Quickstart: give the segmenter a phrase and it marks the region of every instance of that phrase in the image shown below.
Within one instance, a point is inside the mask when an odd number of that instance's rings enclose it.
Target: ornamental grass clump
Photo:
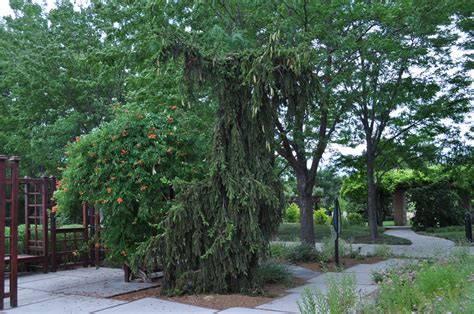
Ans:
[[[326,282],[328,292],[324,293],[315,287],[314,290],[306,289],[302,295],[302,299],[297,303],[301,314],[312,314],[327,313],[331,314],[350,313],[354,310],[357,305],[359,297],[357,292],[355,275],[347,274],[340,278],[329,276]]]
[[[409,312],[431,313],[443,308],[442,312],[449,312],[447,305],[455,304],[461,302],[460,298],[470,286],[469,281],[474,268],[474,258],[468,254],[459,254],[452,257],[432,262],[426,262],[418,265],[414,264],[381,272],[374,274],[374,278],[380,285],[380,290],[377,301],[377,307],[380,312],[390,312],[395,310],[402,313]]]
[[[291,273],[290,273],[288,265],[279,262],[271,259],[260,262],[259,268],[257,273],[262,283],[267,284],[289,284],[290,280]]]

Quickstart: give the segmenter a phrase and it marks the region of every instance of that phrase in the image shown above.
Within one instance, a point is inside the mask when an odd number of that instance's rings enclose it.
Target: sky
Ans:
[[[0,16],[5,16],[10,15],[13,13],[9,5],[9,0],[0,0]],[[34,3],[37,3],[49,9],[53,8],[55,0],[33,0]],[[88,0],[70,0],[73,2],[77,4],[85,4],[89,2]]]
[[[0,0],[0,16],[6,16],[11,14],[12,12],[9,5],[9,1],[7,0]]]

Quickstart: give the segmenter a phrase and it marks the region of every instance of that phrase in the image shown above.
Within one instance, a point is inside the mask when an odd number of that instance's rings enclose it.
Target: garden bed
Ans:
[[[384,228],[379,228],[379,238],[375,241],[370,240],[370,232],[367,226],[342,226],[341,231],[341,238],[350,243],[375,244],[400,245],[410,245],[412,241],[402,238],[383,234]],[[284,241],[300,241],[300,223],[282,223],[280,226],[275,240]],[[331,237],[331,231],[333,227],[328,225],[315,225],[315,234],[316,242],[322,242],[323,239]]]
[[[119,295],[111,298],[118,300],[130,302],[149,297],[156,297],[164,300],[218,310],[223,310],[234,307],[238,307],[253,308],[270,302],[277,298],[280,298],[288,294],[287,290],[293,287],[301,286],[306,284],[308,280],[292,276],[287,283],[273,283],[265,284],[263,288],[263,292],[257,295],[248,295],[235,293],[233,294],[194,294],[171,297],[160,296],[160,286],[135,292]],[[297,262],[292,264],[311,270],[320,272],[329,271],[335,271],[348,268],[360,264],[371,264],[379,262],[384,259],[380,257],[368,257],[362,258],[340,257],[341,267],[336,267],[333,261],[327,263],[307,262]]]
[[[360,258],[344,257],[340,257],[340,262],[339,266],[336,266],[335,262],[331,261],[327,263],[305,262],[298,262],[294,263],[295,265],[309,269],[313,271],[320,272],[335,272],[343,270],[361,264],[374,264],[383,261],[384,259],[383,257],[375,256],[371,256],[369,257]]]
[[[248,295],[235,293],[233,294],[195,294],[171,297],[160,296],[160,287],[152,288],[113,297],[114,300],[129,301],[133,301],[149,297],[158,297],[165,300],[187,304],[195,306],[204,307],[219,310],[235,307],[246,307],[251,308],[270,302],[274,299],[283,296],[287,294],[286,290],[292,287],[300,286],[305,284],[307,280],[297,277],[291,277],[289,282],[285,284],[266,284],[263,289],[263,293],[256,295]]]

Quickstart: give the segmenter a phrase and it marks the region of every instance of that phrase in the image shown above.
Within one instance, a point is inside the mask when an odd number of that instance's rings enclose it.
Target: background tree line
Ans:
[[[365,144],[364,154],[356,158],[341,157],[340,162],[351,169],[357,169],[367,182],[366,212],[373,238],[377,237],[377,191],[386,173],[394,168],[421,167],[436,163],[458,163],[469,154],[460,154],[455,158],[440,160],[443,153],[456,151],[465,144],[448,140],[458,138],[459,130],[445,121],[461,122],[466,112],[472,111],[471,78],[467,75],[472,66],[471,56],[458,60],[452,58],[452,50],[469,49],[472,42],[472,3],[468,1],[370,1],[289,1],[181,2],[95,0],[88,6],[77,8],[69,1],[60,1],[49,11],[30,1],[16,0],[10,2],[15,16],[0,19],[0,146],[5,153],[23,156],[25,174],[60,174],[65,161],[64,148],[67,143],[112,119],[113,105],[119,103],[138,107],[151,112],[160,112],[174,104],[187,112],[179,127],[195,129],[203,154],[209,152],[216,114],[216,99],[212,95],[214,87],[204,80],[197,85],[181,84],[186,77],[186,61],[177,55],[173,62],[163,60],[162,55],[171,45],[191,49],[207,60],[241,59],[243,72],[240,79],[261,86],[259,93],[274,105],[271,149],[278,153],[277,171],[294,178],[294,191],[302,212],[301,240],[310,243],[314,242],[313,216],[315,188],[331,179],[318,174],[324,154],[331,143],[350,145]]]

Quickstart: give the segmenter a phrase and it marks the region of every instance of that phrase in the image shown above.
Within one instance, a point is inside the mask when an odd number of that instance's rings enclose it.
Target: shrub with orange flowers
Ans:
[[[160,232],[160,224],[173,204],[175,195],[179,190],[178,183],[189,182],[200,178],[203,171],[202,161],[204,157],[197,154],[203,150],[197,149],[189,137],[187,130],[180,129],[180,112],[167,106],[163,106],[163,112],[159,114],[146,113],[130,108],[126,113],[124,109],[116,110],[116,117],[110,122],[102,124],[99,128],[75,141],[67,147],[68,159],[59,188],[55,194],[57,205],[54,210],[62,214],[71,215],[80,212],[80,205],[83,201],[94,205],[104,216],[105,233],[102,240],[110,253],[109,259],[122,262],[133,258],[137,245]],[[173,124],[169,123],[171,111],[173,112]]]

